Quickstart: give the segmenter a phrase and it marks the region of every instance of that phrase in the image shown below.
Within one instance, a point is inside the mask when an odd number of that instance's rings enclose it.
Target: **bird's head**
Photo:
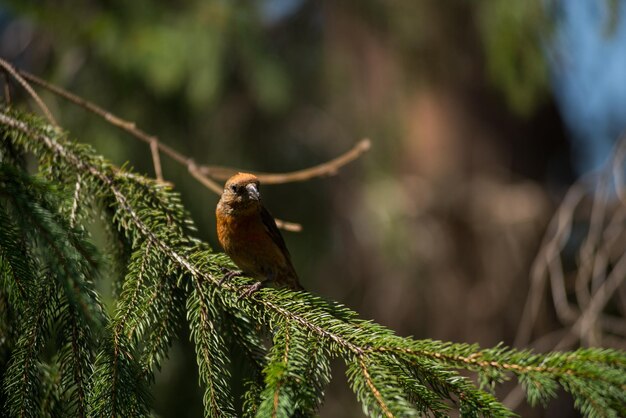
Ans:
[[[257,208],[260,205],[261,199],[259,191],[259,181],[257,177],[251,174],[245,173],[238,173],[230,178],[226,183],[220,202],[234,210],[244,210]]]

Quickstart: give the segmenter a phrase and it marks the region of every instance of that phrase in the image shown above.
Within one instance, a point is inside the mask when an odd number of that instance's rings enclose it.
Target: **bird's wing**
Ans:
[[[261,215],[262,221],[266,231],[271,238],[273,242],[277,245],[285,256],[288,261],[291,262],[290,254],[287,248],[284,240],[279,230],[273,217],[265,207],[261,205]]]
[[[285,258],[286,264],[288,269],[288,273],[275,278],[278,282],[282,279],[283,284],[284,284],[295,290],[305,290],[299,282],[298,276],[292,263],[290,255],[283,238],[272,215],[262,205],[261,210],[261,218],[266,231],[272,240],[278,247]]]

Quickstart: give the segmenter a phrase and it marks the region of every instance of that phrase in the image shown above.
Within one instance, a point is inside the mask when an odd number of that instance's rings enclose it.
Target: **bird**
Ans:
[[[242,296],[247,296],[255,292],[263,286],[266,282],[270,282],[279,287],[285,287],[295,290],[304,290],[299,281],[298,276],[292,263],[289,251],[273,217],[262,203],[259,190],[260,182],[256,176],[248,173],[237,173],[228,179],[216,208],[217,232],[218,239],[225,252],[241,271],[230,272],[224,275],[223,281],[231,277],[242,274],[258,280],[255,284],[251,285]]]

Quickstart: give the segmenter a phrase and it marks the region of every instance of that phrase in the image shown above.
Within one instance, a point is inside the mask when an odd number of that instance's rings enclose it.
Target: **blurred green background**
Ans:
[[[547,224],[564,192],[578,175],[601,165],[626,122],[626,43],[623,1],[406,0],[402,1],[346,0],[324,1],[300,0],[57,1],[7,0],[0,5],[0,55],[17,66],[83,96],[138,126],[199,163],[232,166],[247,170],[283,172],[318,164],[344,152],[364,136],[372,139],[371,151],[330,178],[262,188],[265,204],[275,216],[303,224],[303,232],[284,234],[304,286],[312,292],[343,303],[402,335],[494,345],[501,341],[513,345],[529,286],[529,271]],[[154,177],[149,147],[78,108],[48,94],[41,93],[65,129],[119,165],[127,161],[140,172]],[[163,417],[196,417],[202,414],[193,354],[185,332],[173,347],[154,388],[156,413]],[[214,210],[218,197],[192,179],[185,169],[162,155],[164,177],[175,184],[198,227],[198,236],[216,246]],[[362,415],[346,384],[338,363],[320,417],[349,417]],[[576,416],[570,401],[566,397],[550,404],[547,410],[518,406],[521,416]],[[561,327],[549,303],[543,309],[534,338]]]

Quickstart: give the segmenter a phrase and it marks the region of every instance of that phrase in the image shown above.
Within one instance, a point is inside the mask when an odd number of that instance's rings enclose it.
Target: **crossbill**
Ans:
[[[262,204],[259,189],[260,182],[256,176],[246,173],[238,173],[228,180],[216,208],[217,230],[218,239],[225,252],[242,271],[247,276],[260,280],[248,289],[247,294],[251,294],[262,286],[264,282],[271,282],[281,287],[288,287],[295,290],[302,290],[287,247],[273,217]]]

